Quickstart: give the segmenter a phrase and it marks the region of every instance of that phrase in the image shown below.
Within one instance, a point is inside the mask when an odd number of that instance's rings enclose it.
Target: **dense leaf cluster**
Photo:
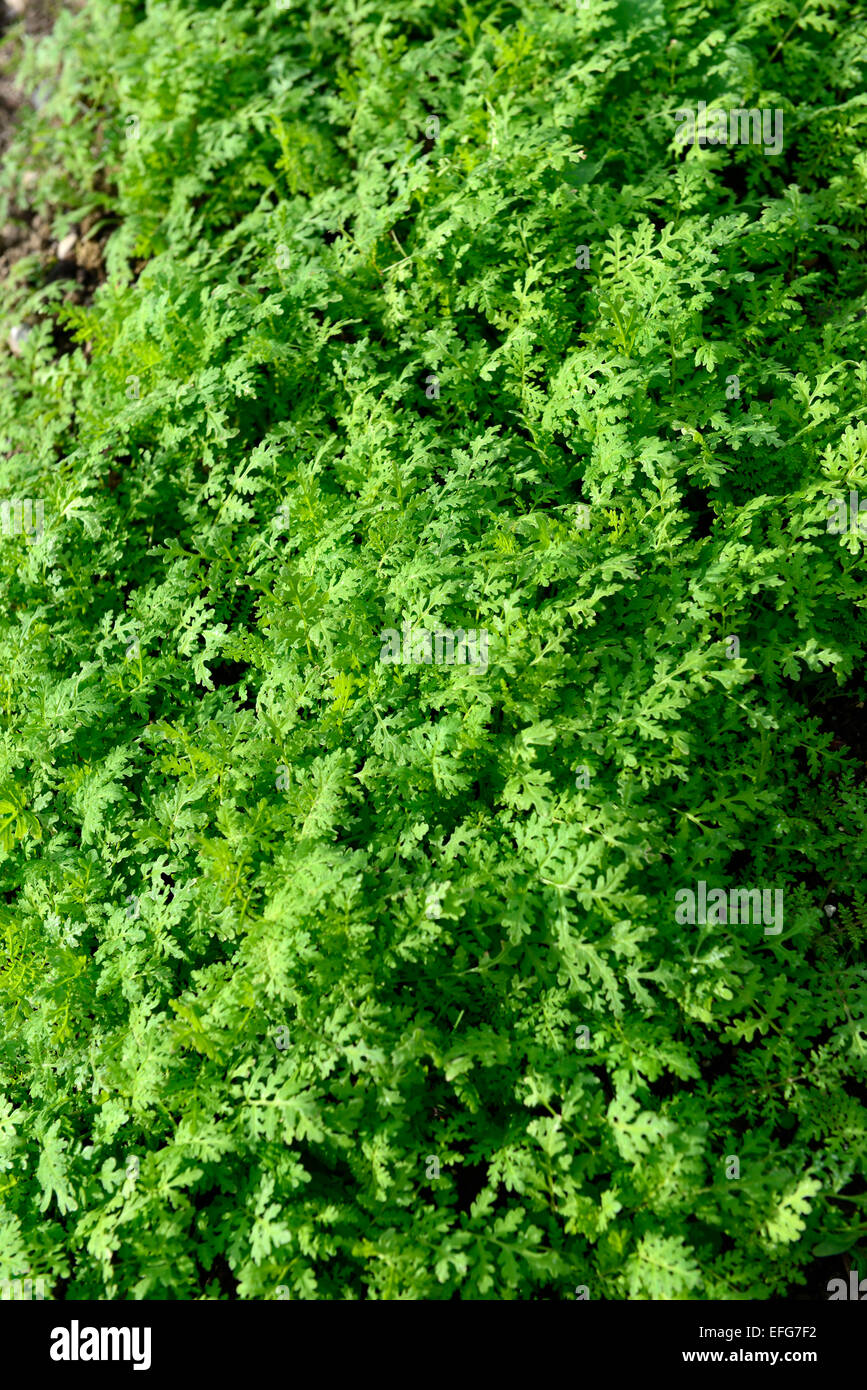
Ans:
[[[867,488],[867,184],[864,7],[845,0],[370,1],[89,4],[28,57],[24,77],[50,83],[1,176],[7,216],[24,166],[39,170],[39,202],[71,221],[99,213],[109,275],[89,306],[63,304],[63,281],[21,267],[2,293],[2,321],[34,324],[20,355],[0,362],[0,495],[44,499],[44,532],[0,538],[0,1090],[0,1276],[43,1276],[55,1298],[511,1299],[768,1297],[798,1282],[814,1253],[856,1252],[865,1231],[865,784],[864,774],[865,537],[828,530],[829,502]],[[675,111],[698,103],[783,110],[784,151],[675,144]],[[784,889],[784,926],[676,923],[674,892],[698,883]],[[488,667],[380,662],[380,633],[403,625],[488,632]]]

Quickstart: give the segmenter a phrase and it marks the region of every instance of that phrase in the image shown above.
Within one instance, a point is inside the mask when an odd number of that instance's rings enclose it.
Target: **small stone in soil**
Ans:
[[[21,355],[22,347],[24,342],[30,334],[31,330],[28,326],[19,324],[13,326],[9,333],[8,340],[9,347],[13,354],[17,356]]]
[[[70,260],[73,258],[78,239],[76,234],[73,230],[60,240],[57,247],[57,255],[60,260]]]

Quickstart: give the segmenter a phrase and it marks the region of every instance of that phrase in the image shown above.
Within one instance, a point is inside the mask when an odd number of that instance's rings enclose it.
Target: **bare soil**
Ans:
[[[15,199],[0,220],[0,281],[6,281],[19,262],[29,262],[17,272],[27,284],[37,284],[60,279],[68,282],[65,302],[86,305],[105,276],[103,248],[109,230],[103,225],[97,235],[92,231],[101,219],[96,212],[87,216],[59,242],[53,228],[58,210],[52,207],[38,211],[34,205],[40,175],[33,169],[28,169],[25,162],[16,181]],[[37,41],[50,32],[63,9],[80,9],[85,0],[0,0],[0,158],[5,157],[14,140],[22,113],[31,105],[38,106],[42,98],[40,91],[26,92],[16,81],[25,38]],[[29,325],[12,323],[0,336],[0,351],[19,352]],[[57,342],[58,351],[68,350],[70,343]]]

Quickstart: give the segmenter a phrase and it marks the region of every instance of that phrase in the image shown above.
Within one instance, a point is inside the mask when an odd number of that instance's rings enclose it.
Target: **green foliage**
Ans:
[[[2,288],[2,322],[35,321],[20,356],[0,366],[0,493],[45,499],[45,532],[0,540],[0,1013],[0,1277],[43,1276],[55,1298],[562,1299],[586,1284],[592,1298],[764,1299],[800,1281],[814,1254],[865,1251],[865,910],[864,537],[827,530],[828,500],[867,488],[864,7],[849,2],[457,3],[151,3],[92,1],[27,58],[24,80],[51,74],[55,90],[26,120],[0,181],[7,216],[22,166],[39,170],[39,206],[104,220],[108,277],[89,305],[63,304],[60,282],[35,272]],[[785,149],[676,147],[674,113],[699,101],[782,109]],[[676,924],[674,891],[698,882],[783,888],[784,927]],[[488,668],[381,663],[381,632],[402,624],[489,632]]]

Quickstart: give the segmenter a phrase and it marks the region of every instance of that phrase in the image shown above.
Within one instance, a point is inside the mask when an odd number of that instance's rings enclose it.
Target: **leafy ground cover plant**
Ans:
[[[381,1299],[770,1298],[865,1257],[865,551],[858,507],[867,496],[864,10],[853,3],[522,3],[114,4],[91,0],[25,53],[18,80],[43,94],[21,117],[0,181],[4,219],[21,220],[25,167],[36,214],[99,252],[78,289],[46,258],[17,259],[0,295],[8,352],[2,360],[0,619],[0,1277],[42,1277],[53,1298]],[[680,142],[678,112],[721,108],[781,112],[783,144]],[[740,918],[683,907],[715,892],[761,896]],[[461,660],[447,642],[471,631],[485,636],[486,661]],[[765,916],[763,892],[782,893],[783,912]]]

